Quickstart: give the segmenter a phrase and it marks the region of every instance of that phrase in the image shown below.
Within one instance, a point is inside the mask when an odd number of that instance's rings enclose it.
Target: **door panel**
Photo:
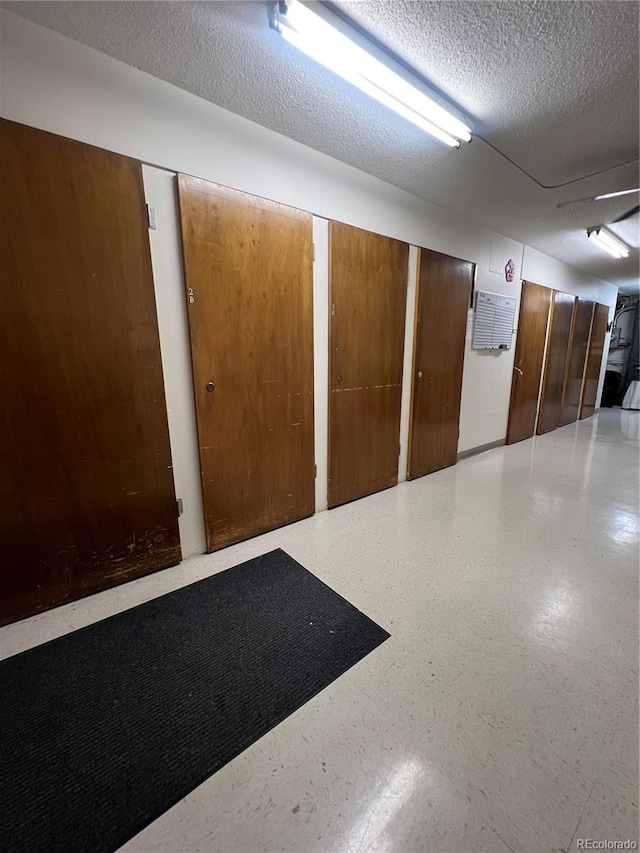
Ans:
[[[201,470],[208,547],[211,551],[313,514],[314,509],[312,250],[312,216],[307,213],[189,176],[179,174],[179,192]]]
[[[589,417],[595,413],[597,391],[601,367],[608,321],[609,311],[608,307],[596,302],[593,318],[586,365],[582,400],[580,414],[580,418]]]
[[[594,307],[594,303],[588,300],[578,298],[575,305],[566,380],[561,415],[561,426],[574,422],[578,419],[589,337]]]
[[[7,622],[174,564],[181,558],[154,294],[140,164],[128,158],[7,121],[0,121],[0,145],[5,159],[0,199],[2,334],[0,432],[1,622]]]
[[[523,282],[517,333],[506,444],[510,444],[533,437],[535,431],[546,340],[552,291],[548,288],[526,281]]]
[[[329,453],[328,506],[332,507],[397,484],[401,394],[409,246],[399,241],[333,221],[330,225],[330,278]]]
[[[415,341],[414,346],[412,397],[408,473],[410,480],[456,463],[459,434],[459,422],[466,326],[475,265],[426,249],[420,249]]]
[[[564,392],[573,317],[575,297],[555,290],[552,301],[551,322],[546,358],[537,433],[542,434],[557,428],[561,423],[562,400]]]

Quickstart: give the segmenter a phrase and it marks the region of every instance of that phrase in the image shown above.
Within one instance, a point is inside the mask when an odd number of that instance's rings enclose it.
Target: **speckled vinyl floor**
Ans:
[[[580,851],[582,841],[638,841],[638,445],[640,413],[615,409],[541,437],[464,460],[451,468],[230,548],[13,625],[0,631],[3,657],[280,546],[391,633],[393,637],[124,846],[125,853],[253,853],[257,851],[327,851],[332,853],[466,851]]]

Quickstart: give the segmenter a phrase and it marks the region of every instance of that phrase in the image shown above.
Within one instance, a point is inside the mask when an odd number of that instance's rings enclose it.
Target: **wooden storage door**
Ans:
[[[605,305],[596,302],[594,311],[586,364],[582,399],[580,413],[580,418],[589,417],[595,413],[596,399],[608,322],[609,308]]]
[[[474,273],[474,265],[428,249],[420,249],[413,365],[412,397],[408,462],[408,477],[412,479],[455,464],[457,460],[459,424],[466,326]]]
[[[403,357],[409,246],[399,241],[337,222],[331,221],[330,226],[330,321],[328,506],[333,507],[397,484]]]
[[[552,290],[537,284],[524,281],[522,287],[512,382],[506,444],[512,444],[533,437],[535,432],[549,316],[552,294]]]
[[[560,424],[565,425],[574,422],[578,419],[589,338],[594,307],[594,303],[588,300],[578,298],[574,307],[573,325],[568,360],[565,386],[562,405]]]
[[[4,623],[177,563],[181,557],[151,266],[140,164],[134,160],[2,119],[0,123],[0,144],[4,158],[0,214],[2,329],[0,444],[1,600],[0,621]]]
[[[562,405],[571,335],[575,297],[559,291],[554,291],[552,300],[551,323],[545,363],[543,384],[537,430],[538,435],[557,428],[561,423]]]
[[[311,214],[186,175],[179,175],[179,193],[199,447],[208,550],[214,550],[313,514],[315,506],[313,403],[312,230]]]

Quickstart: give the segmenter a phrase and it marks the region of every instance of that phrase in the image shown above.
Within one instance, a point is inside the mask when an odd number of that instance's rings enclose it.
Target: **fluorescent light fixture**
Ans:
[[[273,8],[270,20],[271,25],[288,42],[354,86],[425,131],[451,147],[459,147],[462,141],[470,141],[472,136],[471,128],[422,91],[413,85],[361,47],[322,17],[297,0],[287,0],[287,3],[279,3]]]
[[[557,204],[555,208],[563,208],[572,205],[585,202],[593,202],[599,200],[604,200],[617,197],[640,193],[640,188],[630,188],[622,190],[598,195],[594,196],[571,200]]]
[[[590,230],[587,233],[588,238],[600,248],[616,258],[624,258],[629,256],[629,247],[602,227],[599,228]]]
[[[640,193],[640,188],[632,188],[619,191],[603,194],[595,196],[593,200],[602,200],[626,195],[631,194],[635,194]]]

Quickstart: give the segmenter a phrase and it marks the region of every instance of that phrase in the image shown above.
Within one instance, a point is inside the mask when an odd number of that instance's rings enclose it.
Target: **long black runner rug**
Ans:
[[[389,634],[281,550],[277,550],[0,662],[0,851],[111,853],[388,638]]]

